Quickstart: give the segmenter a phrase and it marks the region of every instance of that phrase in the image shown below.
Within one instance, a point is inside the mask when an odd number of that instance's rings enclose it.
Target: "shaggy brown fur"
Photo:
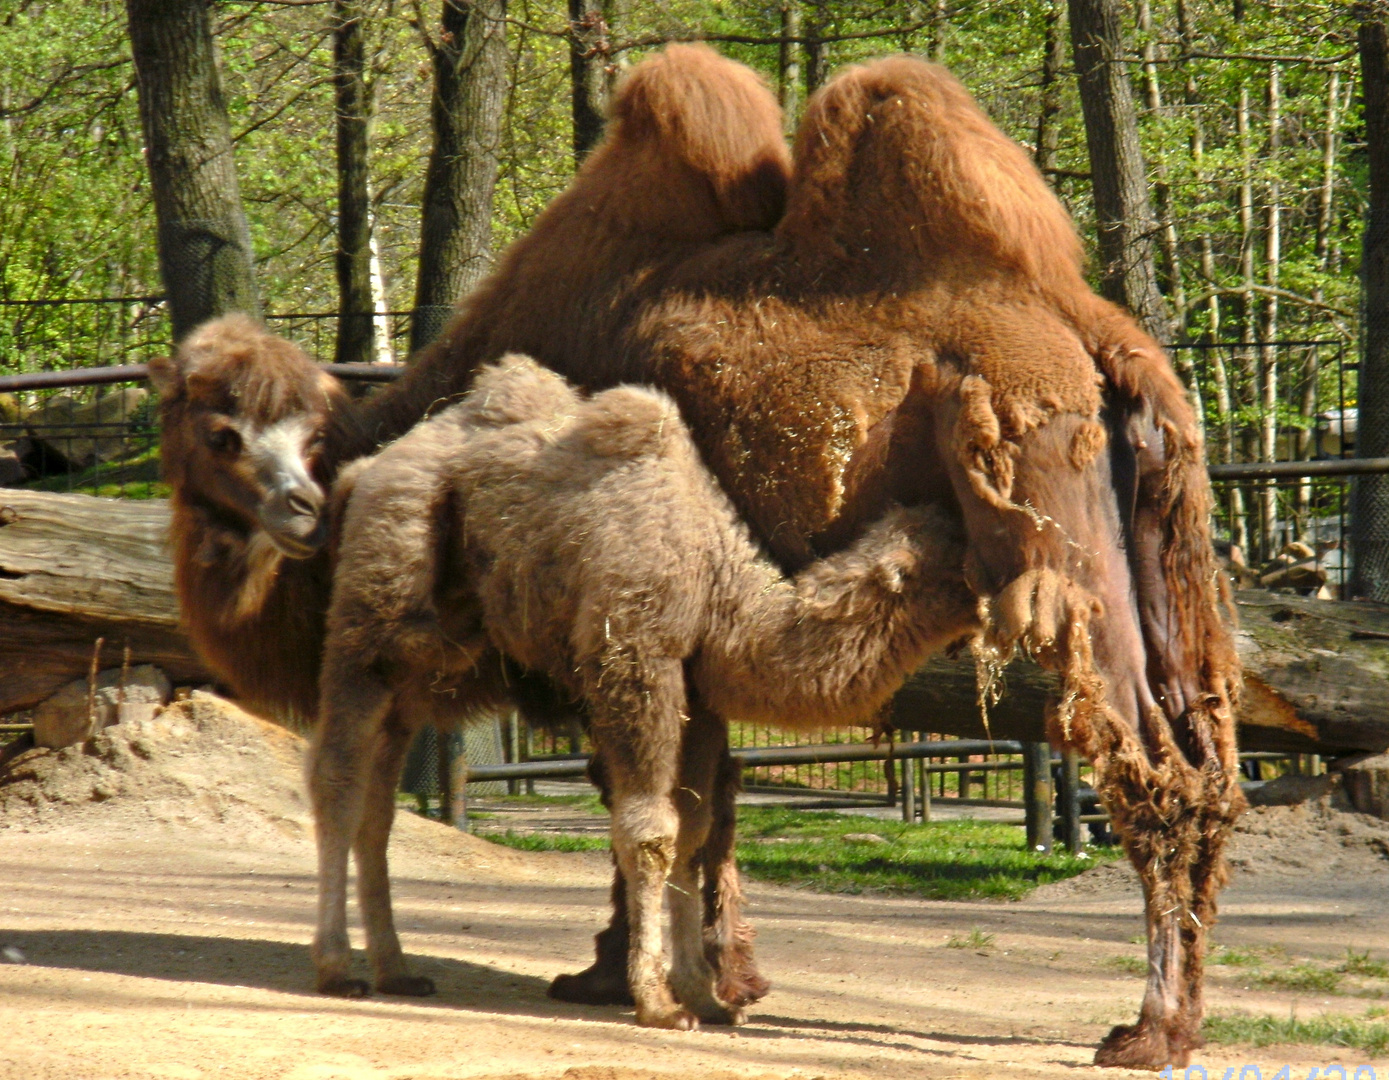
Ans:
[[[901,57],[845,71],[812,100],[799,134],[785,217],[773,232],[732,234],[717,197],[692,195],[696,161],[733,162],[735,157],[691,156],[689,145],[740,145],[746,154],[726,175],[769,197],[738,204],[773,209],[783,188],[775,103],[745,75],[732,112],[704,107],[734,81],[705,49],[674,48],[635,69],[615,108],[623,119],[529,236],[516,243],[407,380],[368,409],[369,433],[399,433],[434,400],[464,391],[480,364],[521,348],[590,389],[626,380],[659,385],[677,401],[704,457],[756,534],[787,569],[845,545],[891,501],[954,503],[970,537],[969,580],[989,605],[984,669],[1019,647],[1068,673],[1058,735],[1104,756],[1099,780],[1147,886],[1152,966],[1139,1025],[1114,1031],[1097,1060],[1157,1067],[1184,1061],[1199,1031],[1201,960],[1221,873],[1221,847],[1240,802],[1233,772],[1232,705],[1240,677],[1223,617],[1204,513],[1209,499],[1194,419],[1164,355],[1123,312],[1091,295],[1080,272],[1079,247],[1062,209],[1030,164],[943,70]],[[658,100],[665,110],[640,121],[642,103]],[[699,207],[704,232],[681,225]],[[1157,860],[1172,836],[1178,858]],[[700,129],[715,115],[733,122]]]
[[[712,825],[711,801],[728,719],[816,728],[870,717],[925,657],[976,628],[976,603],[960,569],[964,550],[949,520],[926,508],[891,512],[848,549],[811,565],[789,582],[765,559],[703,465],[673,403],[653,391],[624,386],[581,400],[558,375],[515,356],[483,371],[469,397],[341,476],[334,498],[347,498],[325,648],[320,726],[310,770],[320,848],[320,926],[314,948],[321,989],[352,988],[345,923],[346,852],[363,824],[364,806],[389,806],[400,761],[391,729],[436,722],[456,706],[452,689],[495,646],[528,669],[545,672],[584,701],[611,797],[614,851],[626,881],[632,943],[629,976],[640,1024],[664,1027],[736,1022],[739,1011],[719,999],[702,944],[697,856]],[[369,948],[378,981],[405,977],[385,895],[362,894]],[[674,961],[667,984],[659,925],[668,877]],[[376,829],[380,852],[357,849],[359,862],[384,865],[385,832]]]

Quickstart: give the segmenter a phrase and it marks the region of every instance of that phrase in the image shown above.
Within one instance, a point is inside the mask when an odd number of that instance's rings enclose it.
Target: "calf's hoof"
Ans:
[[[548,996],[553,999],[572,1003],[598,1006],[623,1005],[629,1006],[634,1004],[624,969],[620,977],[614,977],[595,965],[582,972],[575,974],[561,974],[554,979],[547,990]]]
[[[1114,1027],[1097,1050],[1094,1063],[1101,1066],[1159,1071],[1170,1065],[1175,1068],[1184,1068],[1189,1064],[1190,1050],[1184,1041],[1169,1041],[1166,1033],[1150,1024],[1141,1023],[1137,1025],[1122,1025]]]
[[[698,1019],[703,1023],[718,1026],[739,1026],[747,1022],[746,1012],[741,1008],[730,1004],[719,1008],[700,1010]]]
[[[366,981],[345,976],[330,976],[319,979],[317,986],[319,992],[328,995],[349,998],[363,998],[370,995],[370,986]]]
[[[395,975],[378,980],[375,987],[379,992],[392,995],[421,997],[434,995],[437,990],[433,981],[427,977],[408,975]]]

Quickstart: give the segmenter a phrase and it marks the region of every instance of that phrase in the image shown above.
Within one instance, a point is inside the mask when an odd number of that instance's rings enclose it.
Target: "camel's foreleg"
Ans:
[[[611,780],[613,850],[627,886],[629,933],[628,979],[640,1025],[688,1030],[698,1025],[696,1015],[676,1001],[668,984],[662,935],[663,898],[676,858],[679,817],[674,799],[683,726],[687,721],[683,671],[679,660],[645,657],[624,652],[594,662],[584,681],[592,718],[591,731]]]
[[[317,928],[311,949],[319,992],[357,998],[370,992],[367,982],[351,977],[351,957],[346,921],[348,857],[364,816],[369,767],[364,759],[376,751],[380,730],[393,702],[389,688],[370,678],[325,684],[318,734],[308,764],[309,784],[315,819],[319,869]]]
[[[364,802],[364,812],[354,846],[358,875],[358,894],[376,990],[384,993],[411,996],[426,996],[435,993],[435,984],[427,977],[411,975],[407,968],[393,919],[387,858],[387,848],[395,810],[395,795],[413,730],[392,716],[382,728],[370,766]]]

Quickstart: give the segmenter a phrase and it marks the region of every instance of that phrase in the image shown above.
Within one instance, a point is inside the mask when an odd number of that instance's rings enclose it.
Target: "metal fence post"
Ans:
[[[1061,838],[1066,849],[1073,855],[1079,854],[1083,848],[1080,798],[1079,755],[1075,750],[1063,750],[1061,757],[1060,782],[1057,798]]]
[[[1052,849],[1052,786],[1050,766],[1050,745],[1045,742],[1024,742],[1023,747],[1025,818],[1026,820],[1026,843],[1030,851],[1049,853]]]

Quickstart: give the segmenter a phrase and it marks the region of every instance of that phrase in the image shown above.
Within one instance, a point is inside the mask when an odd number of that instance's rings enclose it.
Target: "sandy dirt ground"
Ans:
[[[1141,956],[1138,887],[1128,870],[1109,867],[1039,891],[1020,903],[943,903],[894,898],[833,896],[758,885],[748,888],[761,963],[775,987],[742,1028],[673,1033],[639,1029],[628,1010],[572,1007],[545,998],[548,979],[589,962],[592,935],[606,919],[606,856],[518,853],[408,815],[400,817],[391,849],[397,917],[414,969],[435,979],[441,992],[432,999],[333,1000],[313,994],[307,947],[314,917],[314,843],[299,779],[301,743],[210,698],[198,697],[135,729],[111,728],[86,748],[32,753],[12,764],[0,789],[0,1078],[231,1077],[319,1080],[472,1078],[631,1080],[742,1077],[1030,1078],[1105,1075],[1088,1064],[1108,1025],[1134,1018],[1143,983],[1118,958]],[[1353,815],[1306,807],[1262,811],[1245,819],[1216,937],[1223,945],[1285,950],[1288,957],[1332,961],[1351,948],[1389,949],[1389,829]],[[1241,970],[1216,967],[1208,994],[1213,1010],[1361,1014],[1370,1001],[1245,988]],[[1366,1064],[1362,1053],[1315,1047],[1212,1047],[1197,1056],[1210,1075],[1256,1063],[1266,1079],[1286,1062],[1300,1078],[1313,1066]],[[974,928],[994,936],[991,948],[958,948]]]

